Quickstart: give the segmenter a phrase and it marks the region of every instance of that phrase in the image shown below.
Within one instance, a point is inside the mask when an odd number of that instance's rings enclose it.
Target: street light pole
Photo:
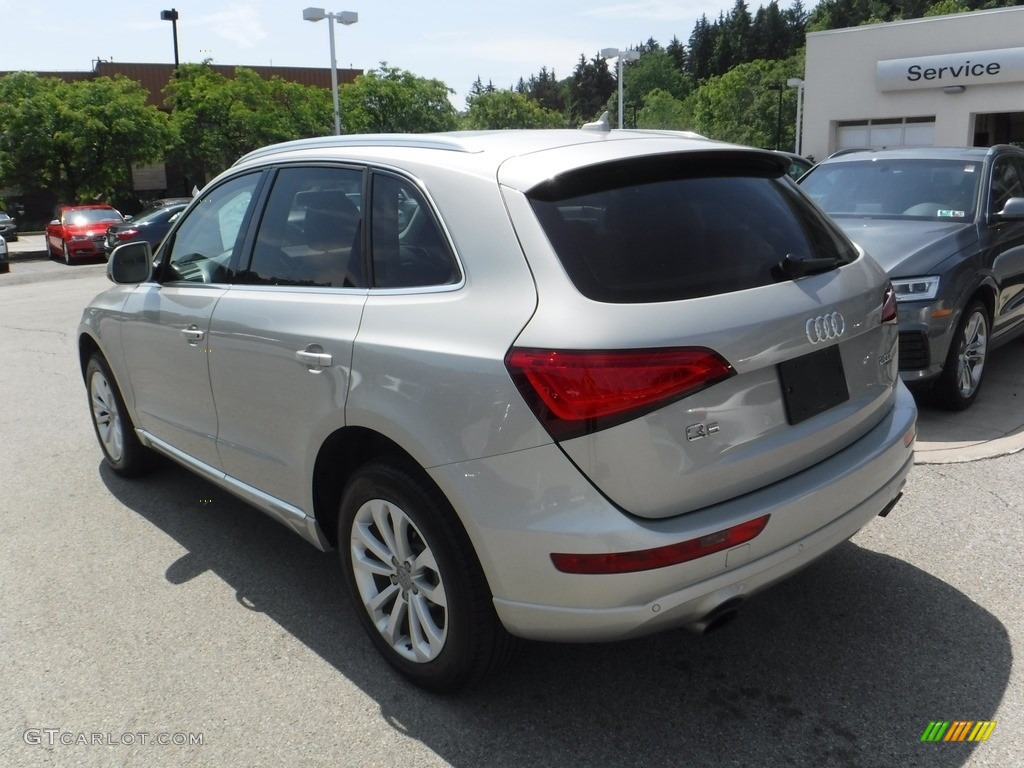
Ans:
[[[179,15],[175,8],[161,11],[161,20],[172,21],[172,29],[174,52],[175,71],[177,72],[179,65],[178,40],[177,36],[176,25]]]
[[[616,48],[606,48],[599,51],[603,59],[617,58],[616,70],[617,74],[618,106],[618,128],[623,129],[623,66],[624,62],[633,61],[637,60],[641,54],[634,50],[625,50],[621,51]]]
[[[327,18],[329,26],[329,35],[330,51],[334,130],[334,135],[340,135],[340,114],[335,43],[334,22],[345,25],[350,25],[358,22],[358,13],[346,11],[336,12],[327,12],[322,8],[309,7],[303,10],[303,19],[312,22],[317,22]]]
[[[801,138],[802,134],[802,107],[804,92],[804,80],[800,78],[789,78],[787,81],[787,86],[797,88],[797,110],[795,140],[795,154],[801,154],[802,144]]]

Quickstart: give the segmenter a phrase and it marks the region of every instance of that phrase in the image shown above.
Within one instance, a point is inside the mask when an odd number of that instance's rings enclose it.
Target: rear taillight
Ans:
[[[506,357],[506,365],[519,390],[553,438],[563,440],[619,424],[706,388],[735,374],[731,365],[713,351],[703,348],[679,348],[608,351],[557,350],[513,348]]]
[[[891,283],[888,283],[883,296],[883,302],[881,314],[881,323],[895,323],[898,319],[898,311],[895,291]]]
[[[747,542],[758,536],[766,527],[770,514],[701,537],[656,548],[616,553],[592,554],[551,553],[552,562],[559,571],[577,574],[618,574],[651,570],[691,561]]]
[[[138,234],[138,229],[126,229],[128,230],[123,230],[116,233],[117,238],[121,240],[126,240],[131,238]]]

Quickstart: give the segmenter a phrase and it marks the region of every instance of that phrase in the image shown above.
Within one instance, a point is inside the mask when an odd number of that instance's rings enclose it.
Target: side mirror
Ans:
[[[55,219],[49,222],[49,226],[57,226],[60,224],[59,220]]]
[[[1007,200],[1002,210],[994,214],[993,218],[998,221],[1011,220],[1019,220],[1024,219],[1024,197],[1012,197]]]
[[[131,284],[145,282],[151,280],[153,269],[151,245],[146,241],[137,241],[118,246],[111,253],[107,268],[107,277],[113,282],[120,284]]]
[[[123,216],[124,221],[127,222],[131,221],[134,217],[130,214]]]

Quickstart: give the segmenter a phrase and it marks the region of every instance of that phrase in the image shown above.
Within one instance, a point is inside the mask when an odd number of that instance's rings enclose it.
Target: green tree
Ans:
[[[582,53],[570,79],[568,96],[573,110],[572,118],[574,123],[590,121],[599,117],[610,97],[617,87],[615,78],[609,70],[607,61],[598,55],[588,61]]]
[[[185,64],[178,68],[178,76],[170,81],[165,89],[166,103],[172,110],[172,122],[177,138],[169,159],[180,163],[189,181],[200,186],[212,175],[222,170],[247,152],[268,144],[331,133],[333,111],[330,93],[326,89],[301,85],[275,77],[265,80],[252,70],[241,67],[235,68],[234,79],[217,72],[207,61],[199,64]]]
[[[665,91],[677,99],[684,99],[690,91],[688,82],[682,71],[677,67],[673,58],[666,50],[660,48],[643,54],[638,60],[625,66],[624,87],[624,98],[628,104],[639,104],[648,93],[656,89]]]
[[[16,73],[0,79],[0,178],[3,184],[35,189],[51,189],[60,200],[75,202],[83,199],[100,198],[112,199],[131,194],[132,186],[132,164],[150,162],[161,157],[171,137],[167,115],[147,103],[148,94],[140,84],[122,76],[69,82],[22,73]]]
[[[554,70],[549,71],[545,65],[536,75],[531,75],[528,81],[521,81],[516,90],[530,98],[542,107],[546,109],[558,112],[564,112],[566,108],[566,83],[558,81]]]
[[[369,71],[341,89],[340,96],[343,131],[350,133],[383,133],[404,132],[417,133],[450,130],[456,127],[456,111],[448,97],[453,91],[441,81],[419,77],[410,72],[387,66],[387,62],[381,62],[379,69]]]
[[[754,59],[764,59],[775,60],[791,56],[794,50],[792,31],[787,22],[785,15],[780,11],[776,0],[772,0],[767,7],[762,6],[757,11],[754,17],[749,54]],[[801,35],[801,45],[803,40]]]
[[[61,81],[55,78],[44,78],[25,72],[18,72],[0,78],[0,184],[7,186],[18,186],[35,189],[48,187],[51,183],[55,126],[60,102]]]
[[[688,60],[689,72],[694,82],[702,82],[711,76],[715,50],[715,33],[706,15],[702,14],[696,23],[689,40],[689,55]]]
[[[767,148],[775,148],[777,140],[780,148],[792,147],[795,129],[796,89],[784,86],[788,78],[799,76],[803,69],[803,55],[798,55],[778,62],[759,60],[739,65],[721,77],[712,78],[695,92],[689,103],[693,110],[693,130],[714,139]],[[782,106],[780,121],[780,94]],[[781,93],[776,86],[781,86]]]
[[[666,51],[672,59],[677,69],[681,72],[687,71],[687,64],[689,53],[683,43],[674,35],[666,49]]]
[[[468,97],[469,108],[463,119],[463,128],[474,130],[525,128],[557,128],[566,126],[565,117],[559,112],[545,109],[523,94],[512,91],[484,92]]]
[[[969,12],[971,9],[965,0],[940,0],[932,5],[922,15],[926,17]]]
[[[644,96],[642,108],[637,112],[637,128],[672,130],[690,130],[693,123],[692,114],[686,102],[675,98],[669,92],[659,89],[654,89]]]

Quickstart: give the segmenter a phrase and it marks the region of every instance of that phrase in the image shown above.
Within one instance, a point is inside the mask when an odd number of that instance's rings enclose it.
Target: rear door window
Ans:
[[[250,265],[243,275],[245,283],[267,285],[348,288],[366,286],[360,245],[362,214],[362,170],[337,167],[290,167],[279,171],[272,187],[255,242]]]
[[[779,167],[734,161],[688,163],[684,159],[610,165],[605,169],[591,168],[542,185],[528,193],[532,206],[568,275],[580,292],[597,301],[616,303],[672,301],[744,290],[778,281],[776,266],[788,255],[796,259],[833,258],[844,264],[856,256],[853,247],[798,192]]]
[[[389,174],[374,172],[372,186],[372,216],[371,239],[373,286],[382,289],[442,286],[458,283],[461,275],[447,240],[424,197],[412,182]]]

